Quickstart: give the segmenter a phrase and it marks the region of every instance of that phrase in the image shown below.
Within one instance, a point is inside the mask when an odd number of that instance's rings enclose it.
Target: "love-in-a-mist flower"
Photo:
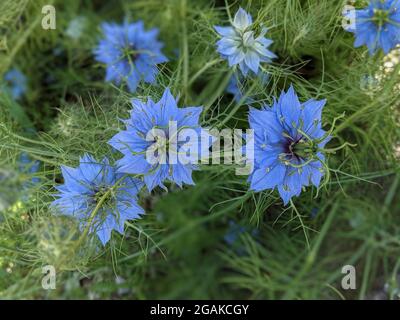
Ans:
[[[314,186],[318,187],[323,176],[325,158],[323,152],[323,148],[330,138],[322,128],[321,119],[322,110],[327,100],[310,100],[301,104],[292,85],[287,92],[283,92],[277,101],[275,100],[272,107],[266,106],[260,110],[250,108],[249,119],[250,126],[254,131],[254,169],[249,178],[252,190],[259,191],[277,188],[283,201],[286,205],[292,197],[300,194],[303,186],[309,186],[311,182]]]
[[[367,46],[371,55],[375,53],[381,47],[386,54],[398,44],[400,44],[400,0],[371,0],[369,5],[364,9],[346,12],[345,16],[349,20],[350,24],[346,29],[349,31],[354,33],[356,37],[354,45],[355,47],[359,47],[363,45]]]
[[[177,102],[167,87],[160,101],[156,102],[149,98],[146,103],[136,99],[132,100],[131,117],[125,121],[126,130],[118,132],[108,143],[120,152],[125,156],[117,162],[119,173],[144,174],[144,181],[150,191],[157,186],[165,187],[163,183],[166,179],[180,186],[184,184],[194,184],[192,177],[192,171],[196,169],[204,146],[199,146],[202,131],[199,122],[199,117],[202,111],[202,107],[192,107],[178,108]]]
[[[15,68],[13,68],[5,74],[4,79],[6,83],[4,89],[7,93],[8,91],[13,98],[13,99],[17,100],[19,99],[26,93],[27,89],[27,81],[26,77],[19,69]]]
[[[265,62],[270,63],[276,56],[275,54],[268,50],[268,48],[273,42],[273,41],[264,37],[268,29],[264,27],[258,35],[256,33],[253,27],[251,15],[247,13],[244,9],[240,8],[235,15],[232,26],[227,27],[219,26],[214,26],[215,29],[222,38],[217,42],[217,50],[221,55],[222,58],[228,60],[229,66],[233,66],[238,65],[244,76],[247,76],[250,70],[256,74],[260,71],[260,62]]]
[[[102,161],[98,161],[92,156],[86,154],[80,158],[80,163],[77,168],[73,168],[65,166],[61,167],[62,173],[64,180],[64,184],[56,187],[59,192],[56,196],[59,198],[52,203],[53,207],[62,214],[72,216],[78,219],[81,230],[88,228],[90,233],[95,232],[104,246],[110,239],[112,230],[115,230],[122,234],[124,231],[124,225],[125,221],[139,218],[145,211],[137,204],[137,195],[144,184],[138,179],[117,173],[115,167],[111,165],[106,157]]]
[[[154,83],[157,75],[159,71],[157,65],[166,62],[167,58],[161,52],[163,45],[157,38],[159,31],[155,28],[146,31],[142,20],[134,23],[125,23],[121,25],[113,23],[104,23],[102,26],[104,37],[94,51],[96,60],[106,64],[106,81],[113,82],[118,85],[124,82],[126,82],[130,92],[134,92],[141,81],[148,83]]]

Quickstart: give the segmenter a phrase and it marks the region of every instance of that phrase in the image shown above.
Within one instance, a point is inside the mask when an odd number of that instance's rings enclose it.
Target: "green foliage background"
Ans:
[[[29,92],[19,104],[0,92],[0,172],[12,172],[0,185],[0,200],[9,204],[0,214],[0,298],[42,298],[191,299],[197,298],[248,299],[361,299],[376,297],[397,299],[400,293],[399,272],[400,263],[399,146],[399,64],[385,74],[383,53],[370,57],[365,48],[353,49],[353,35],[344,31],[341,25],[344,2],[328,0],[277,0],[233,1],[181,0],[90,1],[0,0],[0,75],[17,65],[29,78]],[[322,115],[327,129],[335,117],[345,114],[337,123],[330,146],[337,147],[347,142],[356,146],[344,148],[329,157],[330,178],[322,190],[308,189],[294,200],[295,207],[284,207],[276,192],[250,193],[244,176],[235,176],[234,167],[226,165],[205,166],[193,176],[197,186],[180,188],[171,185],[168,192],[157,190],[151,194],[143,192],[140,202],[147,212],[143,219],[127,224],[125,236],[114,233],[110,244],[103,249],[93,237],[77,249],[75,245],[79,234],[73,221],[53,214],[49,208],[54,192],[54,185],[62,182],[60,164],[76,166],[80,155],[86,152],[115,159],[119,157],[106,143],[123,125],[118,119],[127,117],[132,96],[159,98],[165,86],[169,86],[174,94],[180,96],[180,105],[204,105],[203,125],[246,129],[248,107],[224,93],[231,71],[215,50],[217,36],[212,25],[227,25],[240,5],[252,14],[256,24],[272,27],[267,36],[275,41],[271,49],[280,57],[273,64],[264,67],[271,77],[265,86],[252,79],[246,82],[247,94],[257,97],[258,104],[268,103],[292,82],[302,101],[326,98],[328,102]],[[143,19],[147,28],[158,27],[170,62],[162,66],[157,86],[144,85],[133,95],[104,82],[104,67],[94,61],[92,52],[100,36],[99,24],[104,21],[124,21]],[[26,193],[20,186],[31,177],[18,172],[17,160],[22,151],[41,161],[40,182]],[[353,264],[357,271],[357,290],[341,290],[342,265]],[[53,3],[57,13],[57,30],[42,30],[41,7]],[[42,265],[55,264],[57,271],[57,290],[42,290]],[[257,232],[243,232],[232,247],[223,240],[232,221]],[[66,31],[71,20],[79,16],[84,17],[85,25],[80,39],[68,38]],[[364,83],[363,79],[381,74],[379,84]],[[366,1],[357,1],[356,6],[364,6]]]

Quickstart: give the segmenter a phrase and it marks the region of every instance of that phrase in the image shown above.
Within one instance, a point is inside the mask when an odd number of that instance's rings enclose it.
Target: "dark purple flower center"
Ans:
[[[313,141],[309,141],[302,136],[294,138],[292,138],[288,134],[284,144],[284,151],[283,155],[282,160],[287,161],[291,161],[295,160],[295,162],[311,158],[317,151],[317,145]]]
[[[286,160],[300,160],[301,156],[298,149],[300,144],[301,144],[300,140],[294,140],[289,138],[285,140],[284,147],[284,151]]]

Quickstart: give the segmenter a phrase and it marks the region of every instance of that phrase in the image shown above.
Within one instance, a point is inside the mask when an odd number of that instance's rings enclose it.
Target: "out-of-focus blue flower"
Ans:
[[[311,209],[310,215],[311,219],[315,219],[316,218],[318,214],[320,209],[316,207],[315,207]]]
[[[117,162],[119,173],[144,174],[144,181],[149,191],[158,186],[165,188],[163,182],[167,180],[174,182],[180,186],[184,183],[193,185],[192,171],[197,169],[197,164],[204,145],[197,147],[197,152],[189,152],[188,148],[200,144],[201,128],[199,124],[199,117],[202,111],[202,107],[191,107],[179,108],[168,87],[160,100],[156,104],[150,97],[146,103],[136,99],[131,100],[133,107],[130,118],[125,121],[126,130],[118,133],[108,143],[125,156]],[[189,138],[189,143],[183,142],[181,138]],[[180,156],[188,156],[183,161]]]
[[[239,68],[244,76],[247,76],[250,70],[257,75],[259,71],[260,62],[265,62],[269,63],[277,56],[267,49],[273,42],[273,41],[264,37],[267,31],[267,28],[263,28],[260,34],[256,35],[254,30],[252,30],[252,17],[244,9],[239,8],[234,18],[233,24],[229,27],[215,26],[214,27],[218,34],[222,37],[217,43],[217,50],[224,59],[228,60],[229,66],[239,65]]]
[[[18,201],[25,203],[29,200],[30,189],[40,183],[40,178],[34,175],[39,171],[41,163],[36,160],[32,160],[26,152],[22,152],[18,158],[16,164],[17,170],[9,170],[5,168],[0,168],[0,211],[7,209],[10,206]]]
[[[245,90],[244,85],[245,78],[239,73],[235,73],[230,79],[227,86],[226,91],[228,93],[233,95],[234,99],[237,103],[241,100],[244,95]],[[264,84],[268,81],[269,75],[265,73],[259,73],[258,78],[262,84]],[[253,98],[249,96],[245,99],[244,103],[249,104],[251,104],[255,102]]]
[[[21,71],[16,68],[13,68],[5,74],[4,79],[6,81],[6,85],[5,90],[10,93],[13,98],[13,99],[17,100],[21,98],[26,92],[27,90],[27,80],[25,76]]]
[[[19,187],[17,183],[18,179],[18,174],[12,170],[5,168],[0,167],[0,222],[1,220],[1,215],[2,211],[7,209],[17,200],[17,196],[19,193]]]
[[[82,36],[83,32],[87,25],[87,18],[84,16],[78,16],[70,21],[66,30],[66,35],[71,38],[75,40],[79,39]]]
[[[249,226],[246,226],[239,224],[232,220],[230,220],[228,229],[225,235],[224,236],[224,240],[227,245],[236,251],[236,253],[240,254],[241,255],[245,254],[245,249],[240,241],[240,237],[244,234],[249,234],[254,237],[258,237],[258,230]]]
[[[147,83],[154,83],[159,72],[157,66],[159,64],[168,61],[161,51],[163,44],[157,40],[159,31],[155,28],[145,31],[143,21],[139,21],[135,23],[125,23],[121,25],[113,23],[104,23],[102,26],[104,37],[94,51],[96,60],[106,64],[106,81],[116,83],[118,86],[122,81],[126,81],[130,92],[134,92],[141,80]]]
[[[56,196],[59,197],[52,203],[52,207],[56,209],[62,214],[72,216],[79,220],[79,224],[81,229],[88,227],[90,232],[95,232],[104,246],[110,239],[112,230],[115,230],[122,234],[124,230],[124,224],[126,220],[137,219],[145,212],[137,203],[137,195],[144,184],[138,179],[122,175],[117,173],[114,166],[110,165],[108,159],[104,158],[101,162],[96,161],[92,156],[85,154],[80,160],[80,165],[76,168],[71,168],[63,165],[61,168],[64,179],[64,184],[56,187],[59,192]],[[95,207],[101,205],[94,217],[91,217]]]
[[[303,186],[307,186],[311,183],[318,188],[324,172],[323,162],[325,159],[322,150],[330,138],[322,128],[321,120],[322,110],[327,100],[309,100],[303,104],[299,102],[297,95],[291,85],[287,93],[283,92],[277,101],[275,100],[272,107],[265,106],[262,110],[250,108],[249,119],[250,126],[254,131],[254,169],[249,178],[252,190],[259,191],[277,188],[282,199],[286,205],[292,197],[300,194]]]
[[[363,45],[367,46],[371,55],[372,55],[381,47],[386,54],[398,44],[400,44],[400,0],[371,0],[369,6],[363,9],[355,11],[355,20],[347,30],[354,33],[356,37],[354,45],[355,47],[359,47]],[[348,12],[344,15],[348,18],[352,19],[352,12]]]
[[[22,152],[19,158],[18,164],[18,168],[19,172],[31,175],[33,175],[39,171],[40,165],[40,161],[36,160],[34,162],[26,152]],[[33,184],[38,184],[41,180],[37,177],[32,177],[31,181],[26,181],[24,184],[25,187],[29,187]]]
[[[238,224],[231,220],[229,222],[229,227],[227,232],[224,236],[224,241],[230,246],[232,246],[236,244],[240,237],[240,235],[246,232],[247,232],[247,228],[244,226]]]

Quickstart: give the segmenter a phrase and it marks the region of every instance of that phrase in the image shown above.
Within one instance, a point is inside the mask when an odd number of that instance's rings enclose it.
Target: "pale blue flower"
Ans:
[[[215,26],[213,27],[222,38],[217,42],[217,50],[221,55],[222,58],[228,60],[229,66],[233,66],[238,65],[244,76],[247,76],[250,70],[254,73],[258,74],[261,62],[269,63],[277,56],[267,49],[273,42],[273,41],[264,37],[267,32],[267,28],[262,28],[261,33],[257,35],[253,29],[252,18],[244,9],[240,8],[235,16],[231,27]]]

